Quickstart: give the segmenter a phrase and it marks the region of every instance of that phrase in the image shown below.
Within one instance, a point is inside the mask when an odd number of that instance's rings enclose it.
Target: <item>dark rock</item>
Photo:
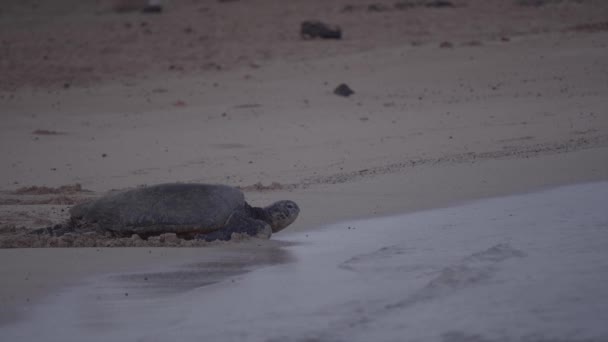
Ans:
[[[301,23],[300,36],[304,39],[313,39],[317,38],[328,39],[342,39],[342,32],[340,27],[326,24],[320,21],[311,20],[309,21],[305,21]]]
[[[153,14],[151,13],[157,14],[162,13],[163,9],[162,6],[158,5],[147,5],[149,6],[145,6],[142,10],[142,13],[146,13]]]
[[[334,94],[341,96],[348,97],[353,94],[355,93],[349,86],[343,83],[334,89]]]
[[[398,10],[407,10],[416,7],[416,5],[414,2],[410,1],[399,1],[401,2],[397,2],[394,4],[394,8]]]
[[[603,22],[591,23],[590,23],[578,25],[572,28],[569,29],[575,31],[591,32],[595,32],[608,31],[608,21]]]
[[[571,1],[563,0],[517,0],[516,3],[521,6],[535,7],[539,7],[547,5],[555,4],[559,4],[565,2],[581,2],[581,0],[575,0]]]
[[[439,46],[441,47],[439,48],[452,48],[454,47],[452,43],[447,41],[442,42]]]
[[[118,13],[124,13],[133,12],[137,11],[141,9],[141,5],[142,4],[137,1],[115,1],[115,3],[112,8],[112,10]]]
[[[482,46],[483,44],[483,43],[477,40],[473,40],[466,42],[461,45],[465,46]]]
[[[426,3],[425,2],[425,7],[432,7],[436,8],[447,7],[454,7],[454,5],[451,1],[441,0],[433,0],[435,1],[430,1]]]
[[[404,10],[422,7],[435,8],[442,8],[455,7],[451,1],[443,0],[433,0],[429,1],[419,0],[405,0],[394,3],[394,7],[399,10]]]
[[[384,5],[382,4],[371,4],[367,6],[367,10],[371,12],[380,12],[389,11],[390,9]]]

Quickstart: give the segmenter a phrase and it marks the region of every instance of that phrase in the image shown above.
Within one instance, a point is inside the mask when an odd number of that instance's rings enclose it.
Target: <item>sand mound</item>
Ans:
[[[22,187],[12,192],[12,194],[19,195],[37,195],[60,194],[73,194],[81,192],[91,192],[82,188],[81,184],[76,183],[72,185],[64,185],[56,188],[43,186],[38,186]]]
[[[95,195],[92,191],[82,188],[81,184],[70,184],[57,187],[37,186],[28,186],[19,188],[13,191],[0,193],[0,205],[71,205],[80,203]]]
[[[224,241],[217,241],[209,242],[202,240],[180,238],[174,233],[167,233],[156,236],[152,236],[145,239],[134,233],[131,237],[116,237],[109,233],[92,231],[80,232],[71,232],[58,236],[52,235],[53,228],[45,228],[33,231],[24,227],[17,227],[13,225],[0,226],[0,248],[41,248],[64,247],[200,247],[212,244],[229,243]],[[241,234],[233,233],[230,240],[231,242],[248,240],[255,238],[245,234]]]

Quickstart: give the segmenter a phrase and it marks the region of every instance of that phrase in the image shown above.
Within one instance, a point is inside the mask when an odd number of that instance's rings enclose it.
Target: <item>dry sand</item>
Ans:
[[[603,1],[548,1],[544,6],[523,6],[517,1],[454,1],[457,7],[397,9],[388,1],[379,9],[363,1],[305,1],[279,5],[270,1],[205,2],[172,1],[159,16],[112,12],[108,3],[61,0],[52,4],[7,1],[0,12],[0,111],[3,119],[0,128],[0,226],[36,228],[63,221],[70,205],[113,189],[165,182],[214,182],[244,187],[249,203],[262,205],[279,198],[293,199],[303,208],[298,222],[275,238],[342,220],[377,216],[445,206],[472,199],[530,191],[544,187],[608,179],[608,55],[607,3]],[[2,284],[3,317],[8,319],[39,297],[87,275],[139,267],[155,262],[138,249],[104,250],[113,257],[101,258],[95,249],[51,250],[0,250]],[[297,32],[301,20],[317,18],[341,25],[346,37],[339,41],[300,41]],[[199,250],[162,249],[164,263],[188,263],[187,258],[205,260],[215,253]],[[21,188],[34,186],[56,188],[79,183],[85,191],[15,193]],[[334,95],[332,90],[343,81],[356,91],[348,99]],[[260,242],[252,241],[229,247],[251,251]]]

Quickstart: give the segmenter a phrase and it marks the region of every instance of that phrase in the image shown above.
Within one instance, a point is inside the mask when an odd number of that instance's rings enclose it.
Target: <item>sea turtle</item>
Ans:
[[[279,201],[263,208],[253,207],[245,202],[244,195],[239,189],[224,185],[200,184],[184,184],[178,183],[156,185],[109,194],[98,199],[77,205],[70,209],[71,221],[76,225],[94,225],[99,229],[112,233],[117,236],[130,236],[135,233],[144,238],[165,233],[174,233],[180,237],[188,239],[194,238],[208,240],[229,240],[233,232],[269,238],[271,234],[284,229],[296,219],[299,213],[298,204],[288,200]]]

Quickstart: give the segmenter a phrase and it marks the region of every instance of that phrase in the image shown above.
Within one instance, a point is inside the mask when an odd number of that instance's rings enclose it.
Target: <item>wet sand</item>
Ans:
[[[0,254],[4,261],[0,270],[0,276],[3,280],[0,289],[2,305],[0,309],[0,328],[22,320],[29,321],[31,311],[39,304],[53,299],[73,286],[83,283],[84,279],[93,278],[97,275],[105,275],[118,272],[137,271],[148,274],[140,279],[146,278],[145,284],[163,285],[162,290],[180,292],[222,280],[226,277],[245,272],[254,268],[286,261],[287,258],[279,247],[286,244],[282,242],[256,239],[251,241],[238,243],[219,243],[201,248],[68,248],[1,249]],[[169,274],[164,278],[159,280],[153,274],[168,270],[180,272],[191,278]],[[154,290],[148,294],[154,296]]]

